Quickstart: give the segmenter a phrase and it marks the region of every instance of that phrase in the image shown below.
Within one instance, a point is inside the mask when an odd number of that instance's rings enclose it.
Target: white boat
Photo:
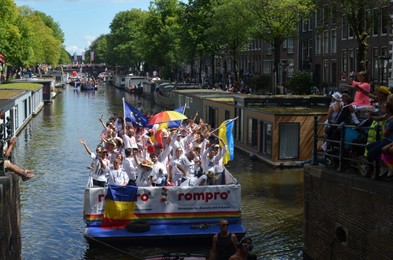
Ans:
[[[167,83],[163,83],[158,86],[154,92],[154,99],[155,103],[161,106],[165,107],[169,109],[174,109],[175,107],[175,103],[173,90],[195,89],[201,89],[202,87],[201,85],[197,84],[179,83],[181,84]]]
[[[220,185],[197,186],[141,187],[128,186],[120,187],[116,185],[108,187],[93,187],[90,180],[85,190],[84,199],[84,219],[86,224],[85,237],[93,239],[111,240],[116,239],[132,239],[137,240],[171,238],[210,238],[219,231],[218,223],[220,219],[228,219],[232,232],[242,237],[246,232],[241,221],[241,187],[237,180],[227,171],[219,175]],[[114,189],[121,192],[135,188],[136,201],[133,209],[126,213],[129,218],[122,226],[112,227],[106,225],[109,212],[113,213],[114,204],[112,198]],[[118,210],[124,209],[124,201],[119,204]],[[126,212],[122,211],[115,216],[120,216]]]

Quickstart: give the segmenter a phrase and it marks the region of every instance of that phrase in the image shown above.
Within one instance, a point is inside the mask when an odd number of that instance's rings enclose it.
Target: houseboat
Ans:
[[[42,109],[44,104],[43,97],[43,85],[35,83],[8,83],[4,84],[0,84],[0,108],[5,114],[5,118],[10,118],[11,126],[12,133],[18,134],[29,121],[35,115]]]

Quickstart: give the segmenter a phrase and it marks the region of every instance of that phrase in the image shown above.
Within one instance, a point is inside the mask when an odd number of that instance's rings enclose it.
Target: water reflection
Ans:
[[[153,102],[110,87],[100,86],[98,90],[81,92],[76,89],[69,87],[50,104],[46,105],[43,109],[26,127],[19,135],[14,153],[16,162],[26,168],[34,168],[36,175],[33,180],[23,183],[21,188],[23,253],[23,259],[46,259],[50,258],[67,259],[132,259],[132,255],[140,258],[146,256],[169,252],[194,252],[207,253],[210,249],[210,241],[194,241],[183,244],[167,245],[164,241],[153,244],[149,243],[133,246],[128,243],[115,243],[116,248],[94,243],[88,243],[83,235],[85,225],[82,219],[83,205],[83,194],[88,172],[86,167],[89,163],[89,156],[79,143],[80,139],[85,139],[90,147],[94,147],[102,130],[98,120],[102,114],[105,120],[115,113],[122,114],[122,96],[134,106],[140,99],[146,111],[157,112],[163,110]],[[252,161],[243,154],[236,152],[234,161],[228,165],[229,170],[236,176],[242,185],[242,212],[243,220],[249,234],[254,239],[254,253],[258,254],[258,259],[301,259],[301,253],[303,233],[303,180],[302,169],[273,169],[258,161]]]

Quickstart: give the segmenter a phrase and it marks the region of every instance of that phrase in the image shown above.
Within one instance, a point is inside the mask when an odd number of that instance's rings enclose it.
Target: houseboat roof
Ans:
[[[25,90],[11,89],[2,89],[2,84],[0,84],[0,109],[7,110],[11,109],[13,105],[13,100],[24,93],[25,93]]]
[[[253,109],[261,110],[270,114],[281,115],[312,115],[317,114],[315,115],[327,114],[327,108],[325,107],[273,107],[255,106],[257,107],[253,107]]]
[[[22,82],[16,82],[18,83],[14,83],[0,84],[0,89],[13,90],[23,90],[36,91],[44,86],[41,85],[43,84],[38,83]]]

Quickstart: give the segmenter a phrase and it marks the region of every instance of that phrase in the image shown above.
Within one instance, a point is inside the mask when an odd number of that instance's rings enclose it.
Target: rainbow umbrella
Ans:
[[[156,114],[148,121],[147,126],[157,124],[173,121],[180,120],[188,119],[187,118],[184,114],[174,111],[164,111]]]

